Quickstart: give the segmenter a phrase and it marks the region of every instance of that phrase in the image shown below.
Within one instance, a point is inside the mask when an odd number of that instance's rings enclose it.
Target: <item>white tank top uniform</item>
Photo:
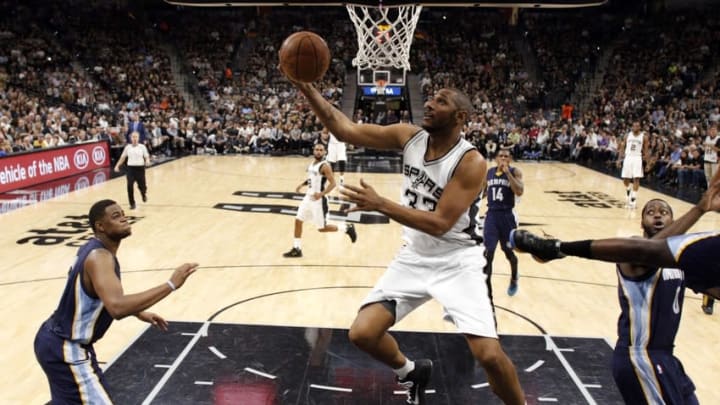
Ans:
[[[340,142],[331,132],[328,145],[327,161],[334,163],[340,161],[347,161],[346,143]]]
[[[709,163],[717,163],[717,153],[714,148],[718,143],[720,136],[717,136],[713,138],[706,136],[704,143],[704,162]]]
[[[643,149],[644,133],[640,132],[637,136],[631,131],[626,135],[625,148],[625,152],[621,176],[623,178],[642,178],[644,175],[642,164],[642,157]]]
[[[323,196],[321,199],[313,200],[312,198],[315,193],[321,193],[325,189],[327,180],[321,172],[322,166],[328,163],[324,160],[317,162],[313,162],[308,166],[307,173],[307,190],[297,212],[296,218],[304,222],[311,221],[319,228],[325,227],[326,223],[326,218],[328,211],[327,197]]]
[[[434,236],[407,226],[403,226],[403,239],[406,245],[402,247],[374,288],[365,299],[363,306],[377,302],[394,301],[396,322],[431,298],[438,300],[444,307],[445,319],[455,324],[459,332],[480,336],[497,338],[493,306],[488,294],[485,275],[483,271],[486,262],[476,220],[480,201],[479,196],[461,216],[448,232],[440,236]],[[424,211],[434,211],[443,192],[465,154],[476,148],[462,137],[443,157],[430,161],[425,160],[430,135],[422,129],[405,144],[403,154],[403,173],[404,181],[401,199],[401,205]]]

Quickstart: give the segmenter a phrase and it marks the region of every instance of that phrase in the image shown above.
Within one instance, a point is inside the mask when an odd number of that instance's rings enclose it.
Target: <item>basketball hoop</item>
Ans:
[[[412,44],[413,36],[423,5],[415,4],[374,7],[347,3],[346,8],[356,29],[358,41],[358,51],[351,63],[359,69],[374,69],[384,66],[390,66],[400,69],[410,70],[410,49]]]
[[[386,85],[386,81],[384,80],[377,80],[376,83],[376,95],[379,96],[384,96],[385,94]]]

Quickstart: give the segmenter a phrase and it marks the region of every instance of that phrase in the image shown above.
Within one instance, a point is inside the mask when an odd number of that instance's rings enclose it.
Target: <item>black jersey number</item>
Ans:
[[[418,194],[408,189],[406,189],[405,194],[408,198],[408,205],[414,209],[419,209],[417,205],[418,203]],[[423,197],[421,203],[427,211],[433,211],[436,209],[437,201],[431,198]]]

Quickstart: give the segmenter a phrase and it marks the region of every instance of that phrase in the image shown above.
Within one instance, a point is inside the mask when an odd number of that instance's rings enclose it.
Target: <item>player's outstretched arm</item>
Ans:
[[[114,319],[121,319],[130,315],[138,314],[158,302],[176,289],[180,288],[189,276],[198,269],[198,263],[186,263],[177,268],[173,273],[169,281],[147,290],[139,293],[125,295],[120,280],[114,272],[114,258],[110,252],[104,249],[96,249],[87,256],[84,265],[84,269],[87,274],[88,283],[84,283],[88,288],[89,292],[98,296],[107,310]]]
[[[358,205],[348,211],[377,211],[402,224],[434,236],[441,236],[449,231],[458,219],[479,196],[485,185],[486,162],[479,153],[467,153],[456,169],[455,174],[444,189],[441,197],[433,211],[425,211],[404,206],[377,194],[371,186],[361,179],[360,186],[345,185],[340,192],[347,200]]]
[[[405,144],[421,128],[408,124],[396,124],[385,126],[370,124],[356,124],[325,99],[317,89],[310,83],[290,81],[307,97],[313,111],[323,124],[338,140],[356,145],[379,149],[401,150]]]
[[[677,265],[674,258],[665,241],[668,237],[686,233],[707,211],[720,209],[720,185],[715,184],[706,192],[700,202],[666,228],[656,234],[651,240],[636,238],[615,238],[595,240],[591,242],[589,255],[581,254],[569,250],[570,243],[562,243],[560,249],[565,254],[618,263],[631,263],[637,266],[652,266],[673,267]]]

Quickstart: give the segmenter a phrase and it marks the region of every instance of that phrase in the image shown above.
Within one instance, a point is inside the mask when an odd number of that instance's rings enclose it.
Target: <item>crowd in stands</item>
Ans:
[[[131,10],[116,2],[82,2],[78,0],[59,4],[33,1],[0,5],[0,155],[100,138],[122,146],[135,121],[142,121],[145,140],[154,153],[251,153],[272,154],[309,153],[322,128],[305,101],[276,68],[278,47],[290,31],[310,29],[326,38],[333,56],[332,65],[318,87],[340,109],[344,90],[353,83],[345,83],[356,49],[354,28],[342,8],[273,8],[269,11],[246,7],[223,11],[168,8]],[[575,161],[616,172],[623,139],[633,121],[640,121],[649,137],[651,154],[646,161],[647,176],[680,188],[704,187],[702,166],[706,135],[720,120],[717,60],[720,45],[720,28],[710,13],[688,11],[647,16],[613,16],[591,11],[568,15],[537,11],[521,11],[518,26],[509,26],[507,13],[476,9],[424,10],[411,54],[411,64],[420,81],[423,98],[448,85],[467,91],[475,108],[464,134],[491,159],[500,147],[508,147],[516,159]],[[597,93],[587,95],[590,107],[582,111],[559,107],[570,98],[579,81],[588,79],[603,52],[610,63]],[[516,47],[519,38],[532,48],[539,69],[531,69]],[[353,120],[374,121],[371,111],[358,110]],[[202,100],[192,100],[185,81],[199,94]],[[398,114],[392,122],[409,119],[406,112]]]

